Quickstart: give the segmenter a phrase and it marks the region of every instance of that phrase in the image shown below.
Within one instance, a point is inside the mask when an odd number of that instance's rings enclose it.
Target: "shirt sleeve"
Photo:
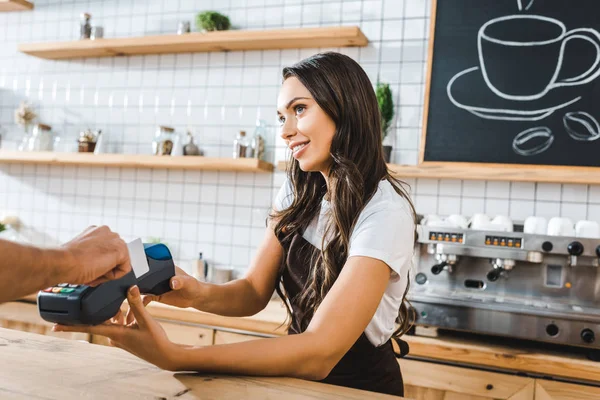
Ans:
[[[293,192],[292,188],[291,183],[287,178],[281,187],[274,199],[273,204],[273,209],[277,211],[281,211],[291,206],[293,199]]]
[[[387,264],[396,274],[403,276],[407,273],[412,261],[414,246],[414,222],[412,216],[405,207],[385,205],[366,214],[362,213],[351,235],[349,253],[348,257],[357,256],[365,256],[380,260]]]

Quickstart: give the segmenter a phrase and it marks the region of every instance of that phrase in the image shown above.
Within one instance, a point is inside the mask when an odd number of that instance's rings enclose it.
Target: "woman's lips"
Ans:
[[[310,142],[308,142],[300,149],[292,153],[293,157],[296,159],[298,159],[305,151],[308,146],[309,146]]]

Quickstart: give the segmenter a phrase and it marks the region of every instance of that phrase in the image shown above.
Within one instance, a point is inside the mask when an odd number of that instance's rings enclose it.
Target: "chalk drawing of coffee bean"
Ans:
[[[548,149],[552,144],[554,140],[554,136],[549,128],[544,126],[531,128],[517,134],[513,141],[513,145],[512,146],[515,153],[524,156],[530,156],[542,153]]]
[[[580,141],[593,141],[600,138],[600,125],[594,117],[587,113],[582,111],[570,112],[565,114],[563,118],[563,123],[568,134],[574,139]]]

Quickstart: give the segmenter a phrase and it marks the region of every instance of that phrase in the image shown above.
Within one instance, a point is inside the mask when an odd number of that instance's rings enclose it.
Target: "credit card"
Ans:
[[[139,238],[127,244],[128,249],[131,263],[136,278],[140,277],[149,271],[149,266],[143,244],[141,239]]]

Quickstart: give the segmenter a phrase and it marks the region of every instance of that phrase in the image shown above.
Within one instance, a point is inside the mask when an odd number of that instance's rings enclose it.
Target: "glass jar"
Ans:
[[[242,158],[246,157],[247,149],[249,145],[249,142],[246,136],[246,132],[241,130],[234,140],[233,147],[233,158]]]
[[[28,140],[27,147],[27,151],[53,151],[54,139],[51,129],[51,126],[44,124],[39,123],[34,126],[32,133]]]
[[[175,144],[176,137],[174,128],[165,126],[158,126],[155,134],[155,138],[153,142],[153,155],[171,155]]]

